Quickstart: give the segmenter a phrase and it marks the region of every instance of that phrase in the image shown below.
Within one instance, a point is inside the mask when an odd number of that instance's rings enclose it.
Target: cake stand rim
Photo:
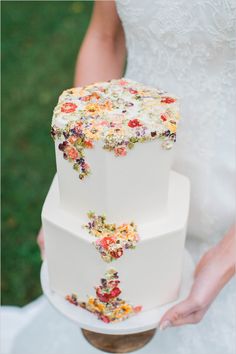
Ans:
[[[185,247],[184,255],[182,283],[180,287],[180,294],[177,300],[149,310],[146,310],[124,321],[111,324],[107,324],[97,319],[97,317],[81,308],[70,304],[61,296],[50,289],[47,265],[47,261],[44,260],[41,267],[40,276],[41,284],[43,292],[51,305],[60,313],[75,323],[81,328],[98,333],[114,335],[123,335],[144,332],[158,327],[159,322],[163,314],[170,308],[177,303],[183,300],[188,294],[191,288],[193,280],[194,262],[190,253]]]

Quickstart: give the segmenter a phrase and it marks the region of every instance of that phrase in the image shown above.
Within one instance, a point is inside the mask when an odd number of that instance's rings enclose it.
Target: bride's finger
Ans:
[[[195,324],[199,323],[202,319],[206,311],[206,309],[202,310],[196,311],[190,314],[185,317],[183,317],[177,320],[171,324],[172,326],[176,327],[188,324]]]
[[[170,326],[178,321],[180,321],[185,317],[198,310],[198,306],[190,297],[185,300],[174,306],[165,313],[161,320],[159,324],[159,329],[161,330],[166,328]]]

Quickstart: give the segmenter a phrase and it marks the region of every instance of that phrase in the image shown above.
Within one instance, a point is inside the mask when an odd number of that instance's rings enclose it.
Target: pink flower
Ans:
[[[84,163],[83,168],[88,170],[89,168],[89,164],[88,163]]]
[[[91,96],[89,95],[81,97],[80,96],[80,100],[84,102],[86,102],[90,100],[91,98]]]
[[[142,306],[137,306],[133,308],[135,312],[136,313],[140,312],[142,310]]]
[[[128,82],[122,79],[119,81],[119,83],[122,87],[123,86],[127,84]]]
[[[130,87],[129,92],[132,94],[137,94],[138,92],[138,91],[131,88]]]
[[[110,322],[110,319],[105,315],[101,315],[100,318],[103,322],[108,323]]]
[[[109,125],[109,123],[108,122],[104,120],[105,121],[101,121],[100,124],[101,125],[105,126],[103,125]]]
[[[114,151],[116,156],[125,156],[127,154],[126,149],[125,147],[115,147]]]

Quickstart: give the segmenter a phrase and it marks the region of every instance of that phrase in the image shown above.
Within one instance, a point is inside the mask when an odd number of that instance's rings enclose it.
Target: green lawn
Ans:
[[[41,223],[40,218],[41,208],[55,171],[54,146],[49,134],[52,111],[62,90],[71,87],[73,83],[74,66],[77,53],[87,27],[93,5],[92,1],[39,1],[2,2],[2,304],[24,305],[41,294],[39,275],[41,261],[35,238]]]

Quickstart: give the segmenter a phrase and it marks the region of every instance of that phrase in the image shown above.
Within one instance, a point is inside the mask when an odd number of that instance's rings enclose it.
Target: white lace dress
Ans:
[[[191,182],[191,202],[188,234],[206,239],[210,242],[216,242],[233,222],[235,218],[235,131],[236,105],[236,0],[197,0],[193,1],[185,0],[119,0],[115,3],[125,31],[128,56],[126,76],[131,79],[164,89],[178,95],[181,99],[181,105],[182,117],[180,127],[177,133],[177,142],[174,169],[188,176]]]
[[[209,246],[205,241],[214,242],[220,237],[234,220],[234,190],[235,166],[234,151],[235,89],[235,80],[236,66],[235,61],[236,29],[235,18],[236,2],[223,0],[119,0],[116,5],[125,30],[128,52],[128,64],[126,74],[129,78],[162,88],[179,95],[182,100],[182,119],[179,131],[174,168],[178,171],[189,176],[192,184],[191,206],[187,247],[197,260]],[[58,313],[47,303],[43,297],[21,309],[7,307],[3,309],[3,320],[6,326],[2,330],[2,354],[52,354],[101,353],[85,341],[77,326]],[[234,300],[235,282],[231,282],[223,290],[209,310],[201,324],[166,330],[163,334],[157,334],[153,340],[138,352],[145,354],[188,354],[235,354],[235,311]],[[203,237],[204,243],[200,240],[190,236]]]

